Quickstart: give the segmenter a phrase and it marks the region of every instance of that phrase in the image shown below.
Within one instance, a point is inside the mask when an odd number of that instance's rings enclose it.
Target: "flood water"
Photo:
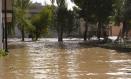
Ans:
[[[41,39],[41,40],[37,42],[33,42],[27,41],[28,42],[23,43],[18,40],[10,40],[10,45],[13,45],[10,47],[10,51],[9,55],[0,59],[0,79],[131,79],[131,53],[122,52],[113,50],[96,47],[93,47],[81,44],[82,41],[78,39],[72,39],[70,42],[67,38],[63,43],[58,43],[56,39]],[[25,47],[21,45],[25,44]]]

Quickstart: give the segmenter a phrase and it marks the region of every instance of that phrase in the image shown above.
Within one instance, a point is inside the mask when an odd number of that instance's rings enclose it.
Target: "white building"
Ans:
[[[3,47],[2,38],[3,37],[2,34],[2,0],[0,0],[0,49],[4,48]]]

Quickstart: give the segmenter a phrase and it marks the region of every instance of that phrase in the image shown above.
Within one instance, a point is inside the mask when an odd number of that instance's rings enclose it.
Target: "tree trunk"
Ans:
[[[122,33],[121,38],[124,38],[125,34],[127,30],[127,22],[125,20],[123,23]]]
[[[98,22],[98,29],[97,33],[97,37],[100,41],[101,34],[102,24],[101,22]]]
[[[120,30],[119,34],[116,40],[114,41],[117,41],[121,39],[124,39],[125,34],[127,30],[127,22],[125,21],[123,21],[123,25],[122,30]]]
[[[36,32],[36,34],[35,38],[36,36],[35,41],[37,41],[39,37],[39,36],[38,32]]]
[[[87,36],[88,26],[88,22],[86,21],[84,34],[84,41],[87,41]]]
[[[62,36],[62,34],[60,34],[58,38],[58,41],[61,42],[63,41]]]
[[[119,32],[119,36],[118,34],[116,41],[115,39],[115,43],[117,40],[118,42],[121,36],[121,29]]]
[[[62,27],[58,27],[58,42],[62,42],[63,40],[63,28]]]
[[[108,37],[106,29],[104,29],[103,32],[104,39],[104,43],[107,43],[108,39]],[[104,28],[104,27],[103,26],[103,28]]]
[[[21,31],[22,37],[22,41],[25,41],[24,37],[25,37],[24,29],[23,25]]]

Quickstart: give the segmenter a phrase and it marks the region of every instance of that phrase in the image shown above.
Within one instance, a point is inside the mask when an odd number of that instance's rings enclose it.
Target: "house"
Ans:
[[[111,26],[111,32],[110,36],[118,36],[121,31],[122,33],[123,24],[122,23],[118,26]],[[131,36],[131,29],[129,27],[128,30],[127,36],[130,40]]]
[[[12,28],[13,23],[12,25],[12,15],[13,11],[12,7],[13,9],[12,5],[12,1],[14,0],[6,0],[6,6],[7,4],[6,9],[6,17],[7,21],[6,19],[6,25],[8,29],[8,36],[10,35],[10,31],[9,33],[11,26]],[[2,5],[3,3],[2,8],[2,18],[3,22],[2,20],[4,28],[5,26],[5,0],[2,0]]]
[[[44,7],[41,3],[39,3],[35,2],[37,3],[33,3],[31,7],[29,9],[29,17],[31,17],[39,13]]]
[[[5,27],[7,27],[12,21],[12,0],[0,0],[0,49],[1,49],[6,46],[6,49],[7,47],[7,41],[6,44],[5,46],[5,41],[6,41],[8,40],[6,40],[2,37],[5,37],[5,29],[4,31]],[[6,3],[6,8],[5,6]],[[5,18],[6,18],[6,19],[5,20]],[[7,32],[6,31],[6,33],[7,33]],[[3,45],[4,45],[4,46],[3,47]]]

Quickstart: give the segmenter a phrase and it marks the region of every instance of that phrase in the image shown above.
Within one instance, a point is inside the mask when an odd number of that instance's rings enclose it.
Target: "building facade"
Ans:
[[[0,0],[0,49],[3,49],[4,46],[3,45],[4,45],[4,38],[3,38],[5,34],[4,33],[5,31],[4,31],[5,25],[7,25],[8,23],[12,22],[12,0],[6,0],[6,11],[5,11],[5,0]],[[6,22],[5,22],[5,13],[8,15],[6,16],[7,19]],[[7,29],[9,29],[7,28]],[[6,22],[7,22],[7,23]],[[6,23],[6,24],[5,23]],[[7,26],[6,27],[7,27]]]

